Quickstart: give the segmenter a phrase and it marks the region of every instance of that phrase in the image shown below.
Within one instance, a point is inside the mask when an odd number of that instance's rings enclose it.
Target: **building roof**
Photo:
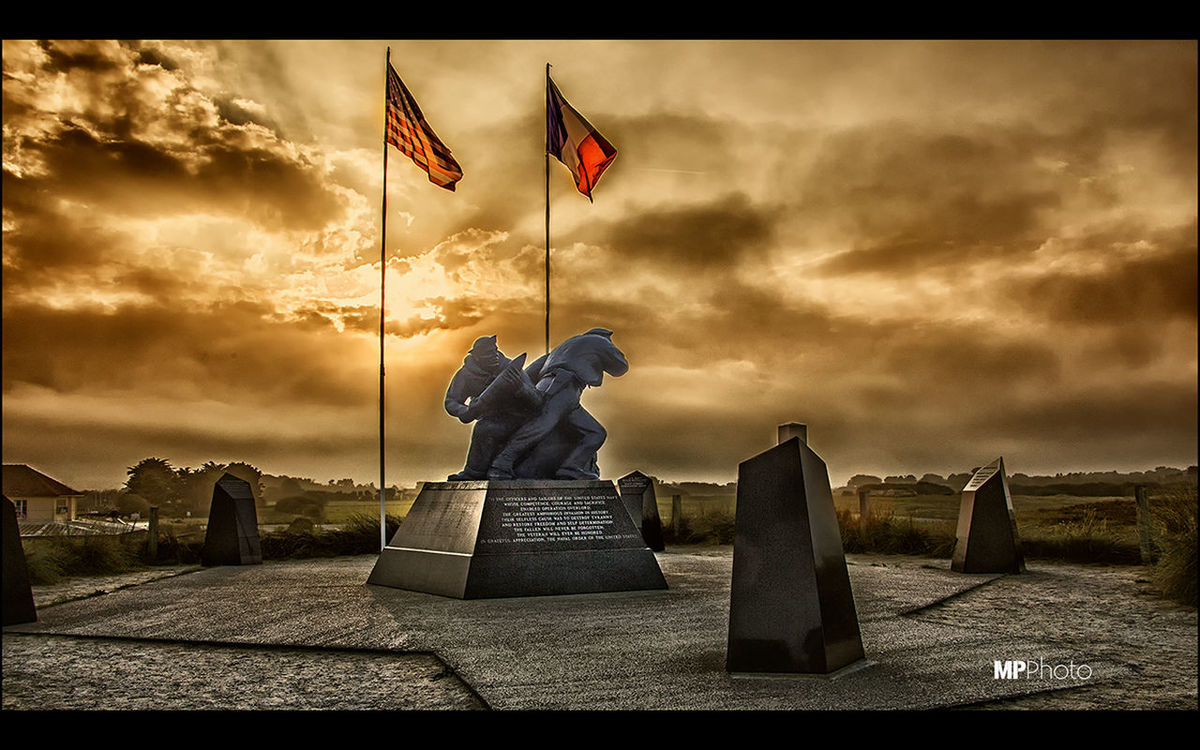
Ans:
[[[10,497],[38,497],[83,496],[82,492],[76,490],[24,464],[4,464],[2,480],[3,486],[3,494]]]

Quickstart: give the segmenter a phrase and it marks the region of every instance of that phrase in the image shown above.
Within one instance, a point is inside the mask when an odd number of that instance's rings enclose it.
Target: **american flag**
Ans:
[[[452,156],[450,150],[436,135],[425,120],[415,100],[389,62],[388,69],[386,112],[386,141],[413,159],[416,164],[428,173],[430,182],[454,192],[456,183],[463,175],[461,168]]]

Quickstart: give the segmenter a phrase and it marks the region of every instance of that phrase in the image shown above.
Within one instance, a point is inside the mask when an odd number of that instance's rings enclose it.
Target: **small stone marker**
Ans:
[[[653,482],[650,477],[639,471],[634,471],[618,480],[618,486],[622,499],[636,527],[638,527],[647,546],[654,551],[664,551],[662,529]]]
[[[33,598],[14,504],[5,496],[3,500],[2,540],[3,546],[2,576],[3,594],[3,626],[37,621],[36,608]]]
[[[1136,485],[1134,489],[1135,499],[1135,510],[1136,526],[1138,531],[1140,556],[1143,564],[1150,565],[1155,561],[1154,536],[1152,517],[1149,504],[1147,488],[1145,485]]]
[[[204,566],[258,564],[262,562],[261,542],[259,537],[254,495],[248,482],[226,472],[214,485],[213,494],[204,547],[201,554],[201,561]]]
[[[780,424],[777,429],[777,438],[776,443],[781,444],[794,437],[798,437],[802,443],[807,444],[807,425],[802,423],[793,423]]]
[[[674,539],[679,542],[682,535],[683,525],[682,500],[680,494],[672,495],[672,530]]]
[[[149,510],[148,537],[147,546],[147,555],[151,561],[156,561],[158,556],[159,518],[158,511],[158,507],[152,506]]]
[[[1007,481],[1002,456],[976,471],[963,489],[951,570],[964,573],[1019,573],[1025,570],[1010,492]]]
[[[726,670],[731,673],[830,675],[865,658],[826,465],[797,435],[739,465],[734,548]]]
[[[871,512],[870,488],[866,486],[857,487],[857,491],[859,502],[859,519],[860,527],[865,528],[870,524]]]
[[[625,507],[612,480],[484,480],[470,481],[426,482],[396,534],[382,551],[366,583],[463,599],[514,597],[663,589],[668,587],[653,552],[648,548]]]

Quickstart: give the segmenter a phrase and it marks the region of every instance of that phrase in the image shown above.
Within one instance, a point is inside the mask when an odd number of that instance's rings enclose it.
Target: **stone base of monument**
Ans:
[[[366,583],[463,599],[514,597],[666,589],[667,584],[655,557],[632,522],[612,481],[598,480],[508,480],[504,481],[426,482],[394,537],[383,549]]]

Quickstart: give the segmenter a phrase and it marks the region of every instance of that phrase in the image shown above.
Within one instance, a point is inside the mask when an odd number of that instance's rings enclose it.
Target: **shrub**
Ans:
[[[274,507],[277,512],[295,514],[306,516],[316,521],[324,520],[326,500],[308,497],[298,496],[285,498],[278,501]]]

